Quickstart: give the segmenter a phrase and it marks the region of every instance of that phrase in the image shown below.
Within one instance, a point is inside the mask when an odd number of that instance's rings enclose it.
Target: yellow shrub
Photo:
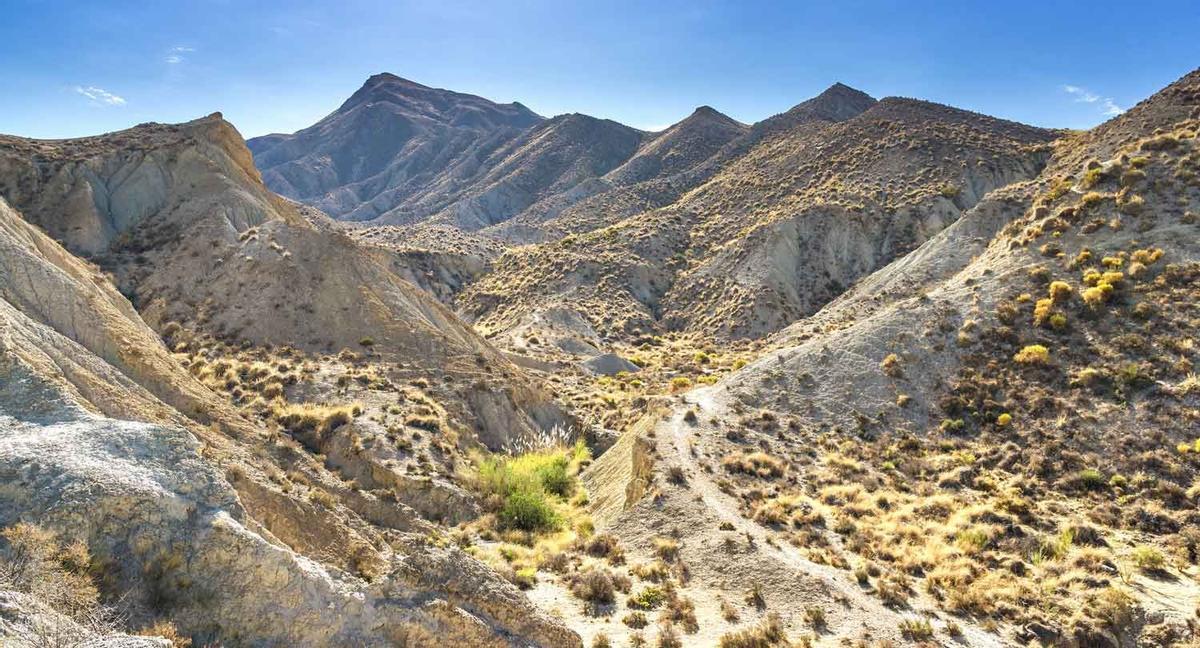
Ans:
[[[1049,297],[1056,303],[1060,303],[1069,299],[1074,292],[1072,287],[1067,283],[1063,281],[1053,281],[1049,287]]]
[[[1104,293],[1099,287],[1092,287],[1084,290],[1082,294],[1082,298],[1085,304],[1092,308],[1096,308],[1104,303]]]
[[[1015,361],[1022,364],[1045,364],[1049,362],[1049,351],[1044,345],[1034,344],[1025,347],[1014,356]]]
[[[302,404],[277,404],[272,412],[279,424],[293,434],[314,431],[325,435],[363,412],[361,403],[353,403],[349,405],[335,406],[306,403]]]
[[[1132,260],[1148,266],[1158,261],[1164,254],[1163,250],[1159,248],[1151,249],[1140,249],[1133,252],[1131,256]]]
[[[1050,298],[1044,298],[1038,300],[1035,305],[1034,312],[1034,325],[1041,326],[1046,322],[1053,311],[1053,307],[1054,301]]]

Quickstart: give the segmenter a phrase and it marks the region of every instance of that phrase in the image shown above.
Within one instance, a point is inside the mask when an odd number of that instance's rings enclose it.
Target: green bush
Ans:
[[[1134,549],[1132,556],[1134,562],[1140,570],[1148,572],[1155,572],[1160,571],[1165,567],[1166,561],[1164,556],[1161,551],[1151,546],[1141,545]]]
[[[562,521],[555,509],[554,496],[566,498],[575,490],[576,476],[581,465],[591,459],[585,444],[580,443],[570,449],[564,448],[529,453],[515,457],[492,457],[485,460],[479,469],[479,487],[485,493],[497,497],[500,502],[498,517],[502,527],[531,531],[553,530],[559,528]]]
[[[647,586],[635,595],[630,597],[627,602],[628,606],[633,609],[649,610],[658,608],[665,600],[665,594],[663,590],[656,586]]]
[[[535,478],[546,491],[564,497],[570,494],[574,484],[574,478],[568,474],[569,463],[565,454],[559,454],[537,463],[530,469]]]
[[[1107,482],[1102,473],[1094,469],[1083,469],[1078,475],[1079,481],[1082,486],[1090,490],[1098,490],[1104,487]]]
[[[505,500],[499,514],[500,523],[506,528],[517,529],[525,531],[541,531],[557,529],[561,524],[561,520],[544,492],[534,490],[513,492]]]

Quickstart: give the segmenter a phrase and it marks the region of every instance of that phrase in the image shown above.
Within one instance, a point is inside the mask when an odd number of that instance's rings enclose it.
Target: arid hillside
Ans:
[[[544,119],[526,109],[379,74],[313,128],[245,141],[219,113],[180,125],[149,123],[97,137],[50,141],[0,135],[0,644],[163,646],[475,646],[719,648],[949,646],[1194,647],[1200,639],[1200,236],[1200,69],[1089,132],[1038,128],[912,98],[875,98],[840,83],[778,115],[745,125],[707,106],[654,134],[578,113]]]
[[[568,192],[587,191],[579,186],[603,175],[629,159],[638,149],[646,134],[621,124],[580,114],[569,114],[550,119],[535,126],[485,161],[482,174],[452,202],[433,217],[434,222],[446,221],[466,230],[476,230],[509,219],[543,198]],[[376,222],[386,223],[394,219],[386,217]]]
[[[518,215],[485,229],[485,233],[514,243],[542,241],[547,238],[558,238],[572,232],[582,232],[594,229],[604,220],[610,221],[669,202],[699,182],[705,175],[705,168],[716,168],[718,158],[728,154],[731,143],[744,138],[749,128],[705,105],[697,109],[690,116],[660,133],[646,138],[630,159],[601,177],[568,191],[555,193],[530,206]]]
[[[585,477],[612,516],[604,530],[632,541],[626,555],[653,553],[666,536],[678,544],[675,560],[687,564],[691,592],[750,590],[792,630],[807,620],[813,637],[893,634],[893,641],[986,643],[1082,646],[1193,645],[1200,588],[1197,580],[1198,424],[1195,333],[1200,193],[1200,72],[1193,73],[1096,130],[1060,138],[1042,172],[991,193],[920,247],[876,272],[812,316],[802,319],[765,342],[771,350],[709,387],[686,392],[658,424],[629,432]],[[736,567],[747,553],[770,571]],[[842,574],[833,590],[819,579],[831,569]],[[900,618],[872,612],[865,594]]]

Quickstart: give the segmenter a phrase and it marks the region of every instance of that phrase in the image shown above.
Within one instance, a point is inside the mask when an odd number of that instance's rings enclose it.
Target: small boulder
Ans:
[[[638,366],[631,362],[613,353],[605,353],[590,358],[582,363],[583,367],[594,373],[604,375],[611,376],[623,371],[628,372],[636,372],[640,370]]]

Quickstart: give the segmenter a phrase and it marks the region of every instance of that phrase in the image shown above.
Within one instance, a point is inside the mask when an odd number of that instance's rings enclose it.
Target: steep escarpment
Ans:
[[[451,386],[460,419],[494,439],[527,433],[558,421],[559,413],[542,392],[429,294],[400,277],[392,257],[355,242],[323,217],[269,193],[262,185],[237,132],[217,115],[178,126],[150,125],[96,138],[50,142],[6,138],[0,144],[0,190],[30,219],[75,252],[85,254],[115,276],[118,286],[137,306],[142,316],[160,332],[172,325],[239,344],[288,346],[312,353],[326,353],[369,346],[372,353],[413,364],[423,376],[459,376]],[[488,403],[481,411],[465,403]]]

